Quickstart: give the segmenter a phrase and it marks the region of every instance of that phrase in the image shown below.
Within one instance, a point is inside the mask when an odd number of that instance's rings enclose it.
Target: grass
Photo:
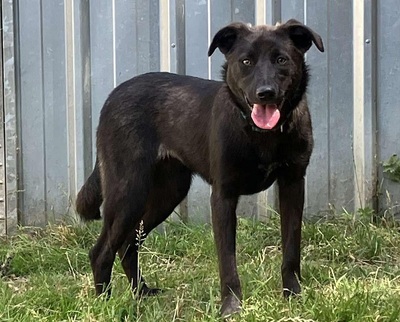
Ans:
[[[164,292],[159,296],[137,300],[130,290],[118,260],[115,264],[113,278],[113,295],[109,301],[95,297],[90,267],[87,255],[99,232],[100,224],[91,224],[87,226],[53,226],[43,229],[22,229],[16,236],[0,241],[0,261],[3,265],[0,274],[0,321],[219,321],[219,283],[216,258],[210,226],[188,226],[168,222],[165,234],[152,233],[141,250],[140,257],[144,274],[150,285],[162,288]],[[302,296],[286,301],[281,297],[280,264],[281,260],[279,222],[278,218],[273,218],[267,223],[257,223],[247,220],[240,220],[238,234],[238,260],[244,298],[242,314],[229,320],[234,321],[400,321],[400,235],[396,225],[383,221],[372,223],[367,216],[356,219],[352,215],[345,214],[324,222],[304,224],[303,233],[302,272]]]

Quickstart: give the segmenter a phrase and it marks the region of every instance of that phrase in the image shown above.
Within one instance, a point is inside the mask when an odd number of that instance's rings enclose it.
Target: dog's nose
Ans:
[[[257,98],[262,99],[272,99],[276,97],[276,91],[270,86],[261,86],[263,87],[259,87],[256,91],[256,94]]]

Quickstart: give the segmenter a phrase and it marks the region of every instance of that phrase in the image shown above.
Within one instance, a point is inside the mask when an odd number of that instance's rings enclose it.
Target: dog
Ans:
[[[218,31],[210,44],[208,55],[212,55],[217,48],[225,55],[226,62],[223,68],[223,82],[167,73],[155,72],[141,75],[124,82],[113,90],[102,108],[97,133],[97,158],[94,169],[76,197],[76,210],[84,220],[100,219],[100,206],[104,200],[102,215],[104,221],[101,234],[89,254],[97,294],[110,293],[110,277],[116,253],[120,256],[124,271],[133,288],[140,288],[140,295],[155,295],[159,290],[147,286],[138,268],[136,232],[141,221],[146,235],[167,218],[188,193],[193,175],[197,174],[211,185],[212,222],[219,264],[222,303],[221,314],[227,316],[240,310],[242,296],[236,261],[235,242],[237,219],[235,214],[239,196],[253,194],[266,189],[277,180],[279,193],[283,258],[281,270],[284,297],[300,293],[300,252],[301,230],[304,200],[304,178],[313,148],[312,123],[306,99],[306,92],[309,74],[304,56],[313,43],[322,53],[324,49],[321,37],[310,28],[293,19],[275,26],[264,25],[252,27],[243,23],[232,23]]]

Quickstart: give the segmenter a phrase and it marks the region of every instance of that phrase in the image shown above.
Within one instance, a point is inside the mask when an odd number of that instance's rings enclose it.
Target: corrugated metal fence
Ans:
[[[223,58],[219,53],[208,59],[207,50],[210,39],[219,28],[232,21],[243,21],[253,23],[273,23],[293,18],[303,21],[322,36],[327,50],[323,55],[312,48],[307,55],[312,75],[309,91],[309,99],[314,125],[315,148],[307,177],[307,191],[306,212],[309,216],[322,215],[343,207],[350,211],[366,206],[378,206],[399,213],[400,186],[383,178],[380,162],[394,153],[400,154],[400,101],[398,97],[400,86],[400,3],[396,0],[377,1],[319,0],[126,0],[1,0],[1,33],[2,41],[0,77],[2,96],[0,113],[3,127],[0,133],[0,235],[14,228],[16,224],[39,225],[61,218],[73,212],[73,202],[77,191],[91,170],[95,155],[94,144],[99,112],[107,95],[116,85],[135,75],[149,71],[165,70],[208,78],[218,79]],[[187,208],[190,220],[209,221],[209,187],[197,178],[181,211]],[[267,192],[241,199],[240,215],[263,219],[276,203],[274,188]]]

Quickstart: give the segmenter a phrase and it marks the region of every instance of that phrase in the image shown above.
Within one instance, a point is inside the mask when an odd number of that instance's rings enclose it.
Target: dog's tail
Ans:
[[[76,201],[76,210],[80,216],[82,220],[87,221],[93,220],[97,220],[101,219],[100,212],[100,207],[103,200],[101,188],[101,179],[100,175],[99,162],[97,158],[96,160],[95,166],[93,171],[85,183],[80,190],[77,196]]]

